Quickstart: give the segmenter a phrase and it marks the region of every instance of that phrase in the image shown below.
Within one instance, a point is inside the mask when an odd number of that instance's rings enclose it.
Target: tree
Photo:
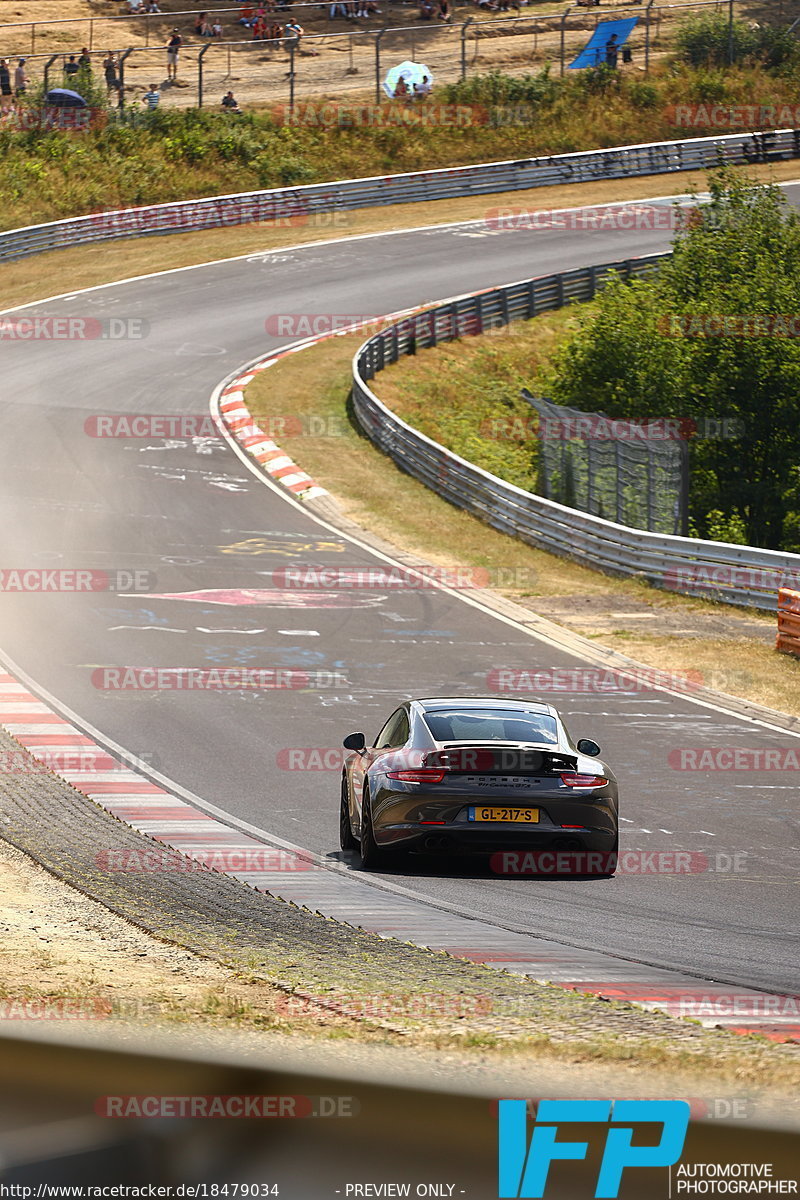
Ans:
[[[800,549],[800,406],[800,219],[787,209],[780,189],[741,178],[722,168],[710,182],[711,199],[699,218],[685,223],[676,235],[672,256],[654,278],[627,284],[615,280],[601,295],[592,314],[556,355],[548,386],[555,402],[585,409],[601,409],[613,417],[690,419],[697,429],[691,440],[690,510],[700,536],[709,536],[709,526],[744,528],[749,544],[788,550]]]

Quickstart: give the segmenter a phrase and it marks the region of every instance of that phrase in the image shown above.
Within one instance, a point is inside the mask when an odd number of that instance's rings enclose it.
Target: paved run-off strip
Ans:
[[[1,736],[5,769],[0,775],[2,836],[112,909],[169,939],[229,961],[254,948],[269,950],[271,980],[291,980],[305,944],[315,973],[331,987],[388,992],[400,978],[414,990],[441,990],[441,973],[487,995],[510,990],[519,1001],[524,981],[468,967],[477,963],[566,988],[693,1017],[707,1025],[742,1033],[759,1033],[775,1041],[800,1040],[800,1021],[792,999],[704,981],[696,977],[534,937],[416,899],[284,843],[262,841],[177,796],[119,760],[83,730],[44,703],[10,673],[0,671],[0,723],[12,737]],[[11,738],[44,766],[35,772]],[[687,1023],[667,1022],[678,1036],[695,1028]],[[308,968],[296,977],[307,987]],[[425,955],[425,949],[453,956]],[[618,1016],[634,1020],[628,1009]],[[58,776],[43,768],[56,765]]]

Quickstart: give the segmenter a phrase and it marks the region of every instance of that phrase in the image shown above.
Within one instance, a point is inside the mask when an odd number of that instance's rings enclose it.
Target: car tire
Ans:
[[[614,857],[614,865],[611,869],[604,871],[598,871],[593,873],[593,877],[598,878],[610,878],[614,877],[617,866],[619,849],[619,838],[618,834],[608,855]]]
[[[359,845],[362,870],[376,870],[387,866],[391,855],[376,843],[372,824],[370,800],[368,792],[365,788],[362,806],[362,813],[360,839]]]
[[[343,851],[350,851],[358,849],[359,844],[353,834],[350,820],[348,794],[348,785],[346,779],[343,775],[341,787],[340,818],[339,832],[340,846]]]

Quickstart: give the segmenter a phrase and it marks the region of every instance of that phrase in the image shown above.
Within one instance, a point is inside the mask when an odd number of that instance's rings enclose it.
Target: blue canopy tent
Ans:
[[[616,35],[616,43],[618,50],[622,46],[639,20],[638,16],[627,19],[602,21],[597,26],[588,43],[573,61],[569,65],[569,69],[592,67],[598,66],[606,61],[606,45],[612,35]]]

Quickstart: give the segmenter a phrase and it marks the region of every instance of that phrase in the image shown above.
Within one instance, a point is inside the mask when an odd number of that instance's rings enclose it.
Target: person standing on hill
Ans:
[[[119,92],[120,85],[117,73],[117,58],[113,51],[109,50],[103,61],[103,67],[107,93]]]
[[[14,87],[16,99],[20,99],[26,92],[29,79],[25,70],[26,58],[20,58],[14,74]]]
[[[168,79],[174,83],[177,79],[177,75],[178,61],[180,49],[183,44],[183,40],[177,28],[174,28],[167,45],[167,71]]]

